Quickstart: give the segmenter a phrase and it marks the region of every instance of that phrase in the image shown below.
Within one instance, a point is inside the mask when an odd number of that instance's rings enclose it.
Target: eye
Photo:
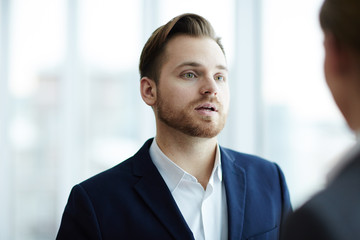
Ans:
[[[224,81],[225,79],[226,78],[222,75],[216,75],[215,78],[215,80],[220,81]]]
[[[188,72],[182,75],[182,76],[187,79],[192,79],[196,77],[196,75],[194,73]]]

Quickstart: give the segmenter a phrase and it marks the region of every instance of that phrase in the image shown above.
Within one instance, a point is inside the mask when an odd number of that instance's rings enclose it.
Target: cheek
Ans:
[[[171,90],[173,91],[168,91],[165,93],[163,93],[161,94],[162,98],[162,102],[167,105],[169,109],[174,109],[172,110],[178,109],[178,110],[182,108],[187,103],[187,99],[188,93],[183,91],[177,91]]]
[[[334,94],[333,77],[334,77],[331,70],[332,70],[330,66],[329,62],[326,57],[325,57],[323,69],[324,71],[324,77],[327,85],[332,93],[333,94]]]
[[[224,102],[224,106],[225,112],[228,112],[229,110],[230,101],[230,97],[228,95]]]
[[[325,80],[328,84],[329,73],[328,75],[328,72],[329,66],[328,66],[329,64],[327,59],[325,55],[325,57],[323,65],[323,69]]]
[[[226,86],[222,89],[221,94],[221,98],[224,105],[225,107],[225,105],[229,105],[230,99],[230,91],[228,86]]]

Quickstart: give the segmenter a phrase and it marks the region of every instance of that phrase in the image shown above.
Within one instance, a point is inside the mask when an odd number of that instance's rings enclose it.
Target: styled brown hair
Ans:
[[[163,63],[164,59],[164,52],[166,44],[176,35],[186,35],[196,37],[208,37],[215,40],[225,55],[224,50],[219,37],[216,36],[213,28],[209,22],[204,18],[198,15],[194,14],[183,14],[176,17],[171,20],[166,24],[160,27],[154,31],[146,43],[143,49],[141,54],[140,59],[139,69],[141,78],[143,77],[147,77],[153,80],[157,83],[160,75],[160,69]]]
[[[360,0],[325,0],[321,8],[319,16],[320,24],[322,29],[326,32],[331,32],[339,43],[351,48],[360,53]]]

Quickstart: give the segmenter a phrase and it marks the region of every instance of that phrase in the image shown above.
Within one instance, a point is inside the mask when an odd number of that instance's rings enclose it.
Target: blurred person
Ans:
[[[324,34],[324,46],[325,52],[324,71],[327,84],[337,105],[351,130],[355,133],[358,142],[341,160],[338,166],[330,172],[328,184],[325,189],[318,193],[290,216],[286,222],[282,239],[293,240],[302,239],[313,240],[360,240],[360,146],[359,142],[360,132],[360,0],[325,0],[320,11],[320,24]]]
[[[284,217],[291,209],[287,186],[282,172],[276,164],[252,155],[241,153],[219,146],[217,136],[224,127],[228,112],[230,99],[229,92],[227,63],[222,45],[209,22],[202,17],[194,14],[185,14],[176,17],[164,25],[155,30],[144,46],[140,59],[140,90],[143,101],[153,109],[156,121],[156,137],[148,140],[135,155],[116,166],[97,175],[75,186],[71,192],[62,219],[57,239],[155,239],[159,240],[174,239],[224,239],[263,239],[273,240],[278,239],[281,224]]]

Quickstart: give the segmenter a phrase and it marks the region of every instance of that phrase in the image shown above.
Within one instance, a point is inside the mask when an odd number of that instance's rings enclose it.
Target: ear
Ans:
[[[140,88],[141,96],[143,100],[146,104],[150,106],[154,106],[156,102],[157,94],[156,90],[156,86],[155,82],[151,79],[147,77],[143,77],[140,82]]]
[[[335,37],[332,33],[328,32],[325,32],[324,36],[325,60],[327,63],[329,67],[328,69],[336,74],[346,74],[350,65],[349,63],[350,59],[349,53],[347,48],[342,45]]]

